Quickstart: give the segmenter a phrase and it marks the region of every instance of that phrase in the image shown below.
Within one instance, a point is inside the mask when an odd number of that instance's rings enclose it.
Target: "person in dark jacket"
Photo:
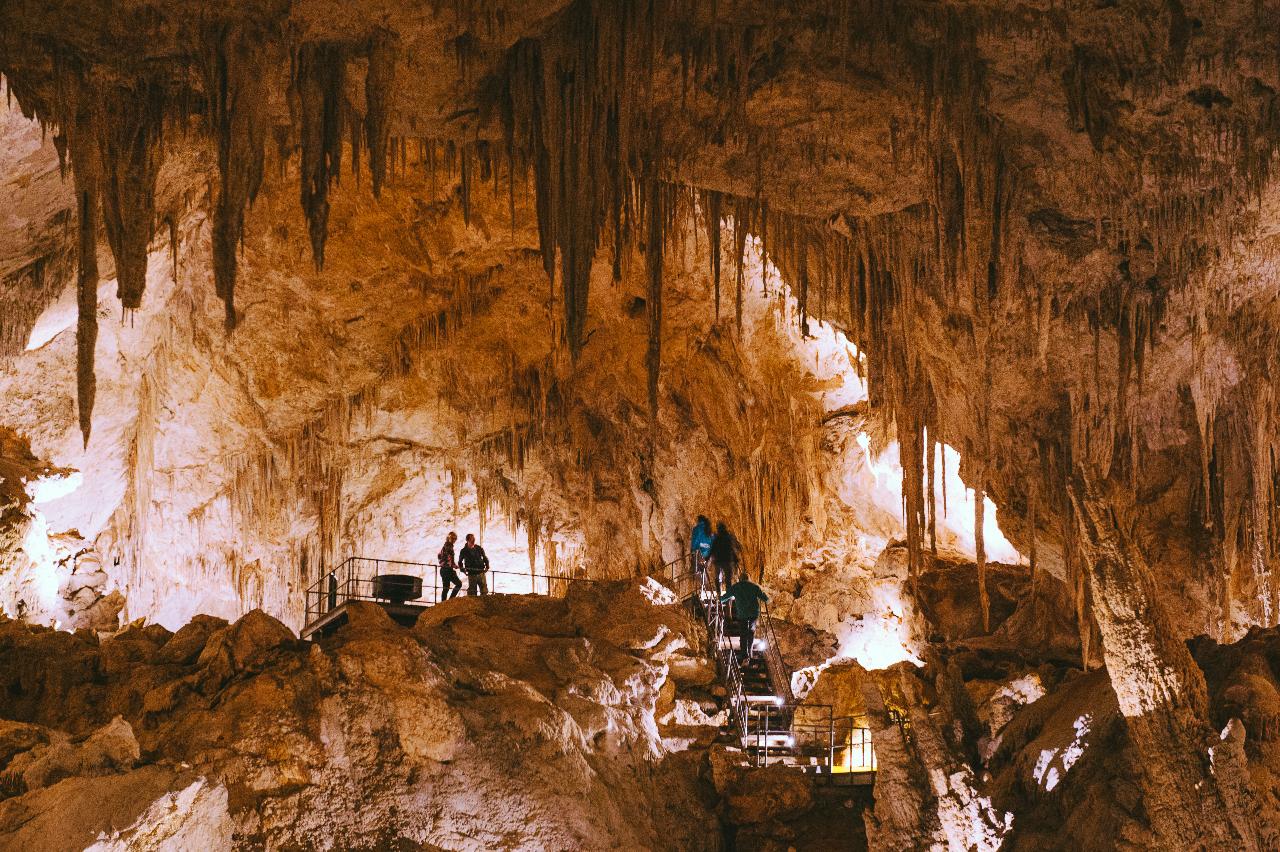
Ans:
[[[694,571],[700,576],[705,572],[707,561],[710,554],[713,535],[709,519],[704,515],[699,515],[692,530],[690,540],[690,553]]]
[[[764,591],[749,579],[747,573],[743,570],[738,581],[729,587],[721,598],[721,603],[733,600],[736,617],[740,624],[740,641],[737,656],[740,662],[752,657],[755,629],[759,616],[759,603],[769,599]]]
[[[728,529],[725,523],[722,521],[717,524],[716,532],[710,545],[709,552],[710,563],[713,569],[717,592],[729,584],[736,573],[740,552],[740,546],[736,538]]]
[[[442,584],[441,591],[441,600],[447,600],[458,595],[461,589],[462,583],[458,573],[454,547],[457,538],[456,532],[450,531],[447,536],[444,544],[437,557]]]
[[[489,595],[485,574],[490,570],[490,564],[483,548],[476,542],[474,534],[467,534],[465,545],[459,553],[459,562],[468,579],[467,596]]]

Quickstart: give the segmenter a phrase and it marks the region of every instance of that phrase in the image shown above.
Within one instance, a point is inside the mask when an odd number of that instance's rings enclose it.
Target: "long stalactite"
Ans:
[[[368,48],[368,69],[365,82],[366,108],[364,124],[365,142],[368,148],[372,187],[375,197],[379,196],[387,175],[387,152],[390,133],[390,110],[395,91],[396,53],[395,35],[381,28],[370,38]],[[359,140],[353,133],[352,150],[353,159],[359,157]],[[352,169],[358,172],[358,159],[356,159]]]
[[[253,201],[262,183],[267,122],[266,60],[264,40],[258,33],[247,33],[241,27],[213,27],[204,34],[204,62],[205,86],[209,102],[209,120],[216,143],[220,183],[214,209],[212,233],[212,253],[215,288],[225,307],[225,327],[230,332],[237,321],[234,296],[237,273],[237,253],[243,236],[245,207]]]
[[[66,127],[67,149],[71,161],[76,196],[77,248],[78,264],[76,282],[77,307],[76,346],[77,405],[79,425],[85,448],[89,443],[96,392],[95,353],[98,334],[97,295],[99,280],[98,258],[99,200],[100,173],[94,126],[94,109],[77,97],[75,120]]]
[[[341,169],[342,149],[343,88],[345,76],[346,56],[345,48],[337,43],[304,43],[296,53],[294,83],[299,103],[301,152],[301,204],[307,220],[313,258],[318,268],[323,266],[330,205],[329,194],[331,183],[338,178]]]
[[[164,91],[156,81],[145,81],[138,86],[108,86],[100,93],[99,118],[95,123],[99,149],[101,205],[106,236],[115,260],[118,298],[126,310],[140,309],[146,284],[149,245],[155,224],[155,183],[161,160],[160,145],[165,117]]]

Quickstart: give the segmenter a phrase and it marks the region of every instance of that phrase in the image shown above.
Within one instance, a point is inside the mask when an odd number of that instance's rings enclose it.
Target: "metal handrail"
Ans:
[[[409,603],[416,606],[430,606],[441,602],[442,596],[438,563],[419,562],[369,557],[348,557],[336,567],[325,573],[305,591],[304,634],[309,626],[345,602],[352,600],[380,601],[386,599],[375,595],[372,589],[373,577],[380,573],[382,566],[404,566],[430,570],[421,570],[422,594]],[[516,578],[529,583],[530,592],[513,592],[557,596],[567,591],[570,584],[577,582],[600,582],[594,578],[489,569],[484,575],[494,578],[490,592],[495,593],[513,593],[496,588],[500,578]],[[545,581],[546,592],[537,591],[538,580]],[[361,566],[372,564],[372,569],[368,572],[360,570]]]
[[[796,704],[791,684],[791,670],[786,664],[781,652],[781,646],[777,639],[768,602],[765,600],[763,612],[765,647],[765,661],[776,694],[782,696],[784,703],[788,705]]]

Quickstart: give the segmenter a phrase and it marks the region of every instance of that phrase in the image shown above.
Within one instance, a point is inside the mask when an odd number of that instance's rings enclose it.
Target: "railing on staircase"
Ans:
[[[787,706],[796,704],[791,684],[792,671],[783,658],[781,652],[781,646],[776,637],[769,603],[765,600],[756,631],[764,640],[764,657],[775,692]]]

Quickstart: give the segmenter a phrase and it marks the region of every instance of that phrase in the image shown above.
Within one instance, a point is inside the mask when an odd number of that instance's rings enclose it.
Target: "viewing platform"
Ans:
[[[348,610],[352,602],[359,601],[379,604],[396,623],[411,628],[422,611],[444,599],[438,564],[362,557],[349,557],[310,586],[306,592],[304,625],[300,633],[302,639],[331,634],[348,621]],[[494,570],[485,573],[489,594],[532,594],[562,596],[572,582],[595,582],[587,578]],[[466,596],[467,576],[459,571],[463,586],[457,596]]]

